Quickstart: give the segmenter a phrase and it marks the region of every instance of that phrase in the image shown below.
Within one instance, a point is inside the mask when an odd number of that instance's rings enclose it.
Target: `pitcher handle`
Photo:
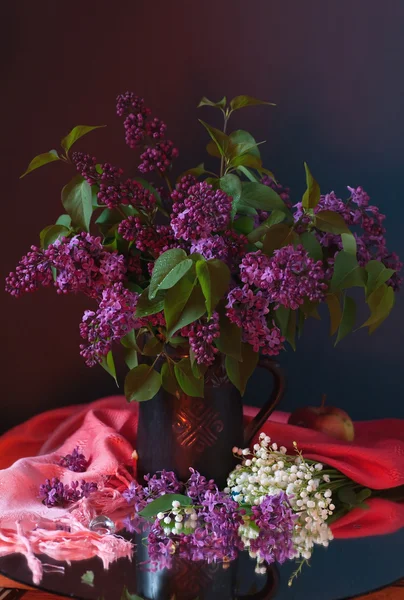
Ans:
[[[247,448],[254,437],[272,413],[280,401],[284,394],[286,385],[285,378],[282,370],[280,369],[279,364],[269,358],[263,357],[258,361],[258,366],[266,369],[272,374],[274,385],[272,392],[266,404],[262,407],[254,418],[249,422],[244,431],[244,443]]]

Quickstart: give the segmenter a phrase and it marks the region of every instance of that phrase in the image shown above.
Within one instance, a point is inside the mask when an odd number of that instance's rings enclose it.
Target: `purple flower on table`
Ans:
[[[147,485],[145,491],[148,497],[152,497],[153,499],[163,494],[174,493],[181,493],[184,487],[184,483],[180,482],[174,472],[170,471],[162,470],[152,476],[149,474],[143,477]]]
[[[84,454],[79,452],[79,448],[77,446],[72,452],[72,453],[62,457],[59,462],[59,465],[68,469],[75,472],[85,472],[88,467],[88,462],[86,459]]]
[[[74,481],[69,485],[65,485],[57,478],[46,479],[44,484],[41,484],[39,490],[39,496],[38,496],[47,507],[65,506],[67,504],[72,504],[89,495],[97,491],[98,487],[95,482],[86,482],[82,479],[80,488],[78,481]]]
[[[211,491],[209,492],[217,491],[217,487],[213,479],[208,480],[196,470],[190,467],[191,476],[189,478],[186,484],[186,494],[193,500],[197,502],[201,501],[204,497],[206,492]]]
[[[171,216],[171,226],[177,239],[181,238],[185,240],[196,240],[208,237],[211,233],[215,233],[226,230],[230,222],[230,216],[232,204],[232,198],[220,189],[214,190],[211,185],[204,182],[198,182],[188,188],[183,198],[177,201],[178,194],[173,194],[173,212]]]

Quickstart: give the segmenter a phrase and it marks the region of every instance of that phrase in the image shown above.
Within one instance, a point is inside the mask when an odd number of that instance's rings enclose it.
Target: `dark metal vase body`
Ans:
[[[144,475],[165,469],[174,471],[180,480],[185,481],[189,476],[189,467],[193,467],[209,479],[213,478],[219,487],[225,487],[226,478],[237,462],[233,456],[232,451],[233,446],[243,447],[248,444],[276,406],[284,392],[284,383],[282,375],[275,362],[264,358],[259,365],[271,371],[274,378],[274,386],[269,400],[247,427],[245,432],[243,426],[243,405],[240,393],[228,380],[221,364],[210,369],[205,376],[205,387],[204,398],[191,397],[184,394],[172,395],[163,389],[150,401],[140,403],[137,442],[138,463],[137,470],[138,480],[141,481]]]

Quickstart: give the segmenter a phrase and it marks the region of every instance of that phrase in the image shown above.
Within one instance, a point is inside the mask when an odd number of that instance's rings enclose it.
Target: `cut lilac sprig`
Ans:
[[[41,484],[39,490],[39,499],[41,499],[43,504],[48,507],[62,507],[76,502],[85,497],[86,498],[99,489],[95,482],[87,482],[83,480],[80,483],[80,487],[78,481],[73,481],[70,485],[64,484],[57,478],[46,479],[44,484]]]
[[[59,462],[59,465],[68,469],[74,472],[85,472],[88,467],[88,462],[86,459],[84,454],[80,452],[78,447],[75,447],[71,454],[68,454],[62,457]]]

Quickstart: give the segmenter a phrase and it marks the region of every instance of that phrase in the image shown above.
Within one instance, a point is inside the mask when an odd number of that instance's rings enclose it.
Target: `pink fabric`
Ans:
[[[118,521],[125,513],[126,504],[119,493],[132,477],[127,469],[133,466],[131,455],[136,445],[137,415],[138,405],[134,403],[129,405],[121,395],[103,399],[89,405],[68,407],[41,414],[16,427],[0,437],[0,546],[0,555],[18,551],[24,553],[37,583],[42,575],[41,566],[33,554],[43,552],[58,559],[76,560],[99,555],[106,566],[117,557],[131,555],[131,545],[120,537],[102,536],[89,531],[87,527],[93,515],[106,513]],[[300,449],[306,456],[333,466],[357,482],[374,489],[391,488],[404,484],[404,429],[402,421],[393,419],[355,423],[356,438],[354,443],[339,442],[315,431],[287,425],[287,413],[275,412],[262,429],[278,443],[293,450],[293,441],[297,441]],[[333,525],[336,537],[350,537],[394,532],[404,525],[404,506],[374,498],[368,511],[353,512]],[[47,508],[37,498],[39,486],[46,478],[59,477],[65,484],[80,478],[98,483],[101,491],[80,502],[73,509]],[[78,475],[58,465],[60,457],[72,451],[78,445],[90,462],[88,472]],[[258,409],[245,406],[245,422],[249,421]],[[72,529],[70,534],[56,530],[56,522],[67,525]]]

